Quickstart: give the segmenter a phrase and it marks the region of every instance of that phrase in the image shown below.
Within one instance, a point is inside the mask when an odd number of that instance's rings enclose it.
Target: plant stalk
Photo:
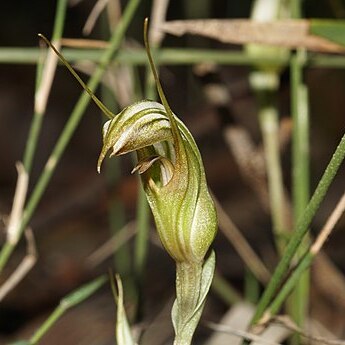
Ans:
[[[266,56],[259,57],[251,56],[247,53],[242,51],[229,51],[210,49],[162,48],[155,56],[155,60],[158,64],[165,65],[185,65],[201,63],[206,61],[219,64],[226,65],[252,66],[253,65],[269,65],[273,67],[280,67],[289,65],[290,59],[288,56],[278,56],[274,57]],[[40,51],[38,48],[8,47],[0,47],[0,63],[7,64],[36,64],[40,58]],[[313,68],[317,67],[334,68],[345,68],[345,57],[342,56],[319,53],[307,54],[306,60],[303,66]],[[70,63],[74,63],[83,60],[98,62],[104,53],[104,49],[88,49],[64,48],[63,53],[65,57]],[[147,65],[147,58],[144,49],[137,49],[128,51],[124,49],[120,51],[113,57],[112,62],[122,63],[128,65]]]

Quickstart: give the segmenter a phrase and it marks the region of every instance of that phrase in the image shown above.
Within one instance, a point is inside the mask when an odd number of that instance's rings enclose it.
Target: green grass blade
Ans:
[[[90,101],[89,96],[85,91],[80,97],[74,108],[70,117],[50,156],[38,181],[24,211],[21,227],[21,234],[27,226],[50,180],[61,157],[77,127],[83,115],[86,108]],[[90,90],[94,91],[99,84],[103,75],[105,68],[109,63],[118,49],[123,38],[126,30],[129,25],[141,0],[131,0],[128,4],[121,19],[112,36],[107,49],[103,54],[100,60],[97,68],[89,81],[88,86]],[[15,247],[5,244],[0,253],[0,273]]]
[[[257,306],[256,312],[252,320],[252,324],[258,321],[271,301],[287,271],[292,259],[296,252],[302,240],[307,232],[313,218],[325,196],[331,183],[335,176],[345,156],[345,135],[344,135],[334,153],[311,199],[302,216],[297,223],[296,229],[287,246],[284,254],[277,266],[274,273]]]
[[[320,20],[312,19],[310,22],[310,34],[319,36],[329,40],[345,47],[345,21],[339,20]]]

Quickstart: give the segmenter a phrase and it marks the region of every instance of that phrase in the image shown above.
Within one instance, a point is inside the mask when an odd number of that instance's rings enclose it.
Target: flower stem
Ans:
[[[202,264],[197,263],[197,264],[185,262],[176,263],[176,303],[178,310],[178,322],[174,325],[176,336],[174,343],[174,345],[190,345],[194,331],[188,324],[194,313],[199,301],[202,270]]]

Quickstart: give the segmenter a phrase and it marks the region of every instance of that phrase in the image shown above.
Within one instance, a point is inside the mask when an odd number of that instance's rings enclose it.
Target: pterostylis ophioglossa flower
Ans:
[[[215,265],[215,255],[213,251],[207,256],[211,244],[215,236],[217,228],[217,218],[214,204],[208,190],[204,169],[199,150],[190,132],[179,118],[172,112],[164,94],[154,65],[149,46],[147,36],[148,22],[146,18],[144,28],[144,40],[149,62],[153,73],[161,103],[148,100],[141,101],[127,107],[116,115],[111,113],[84,84],[69,65],[67,66],[101,109],[111,119],[104,124],[103,131],[103,146],[98,161],[97,168],[99,172],[102,162],[110,150],[110,156],[116,156],[135,151],[139,160],[133,171],[140,174],[149,205],[152,211],[160,239],[165,249],[176,263],[176,298],[172,311],[172,317],[175,333],[174,345],[185,345],[190,344],[201,315],[209,288],[213,277]]]

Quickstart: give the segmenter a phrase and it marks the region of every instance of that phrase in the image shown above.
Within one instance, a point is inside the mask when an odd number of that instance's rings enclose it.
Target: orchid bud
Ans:
[[[152,101],[142,101],[126,108],[111,120],[105,123],[103,130],[103,136],[104,144],[98,162],[98,171],[107,152],[111,150],[111,156],[124,154],[136,150],[139,161],[134,170],[140,173],[149,204],[153,213],[159,235],[164,247],[175,261],[182,262],[198,262],[202,261],[216,233],[217,225],[215,208],[207,188],[204,170],[199,151],[192,136],[186,127],[174,114],[171,122],[163,105]]]

